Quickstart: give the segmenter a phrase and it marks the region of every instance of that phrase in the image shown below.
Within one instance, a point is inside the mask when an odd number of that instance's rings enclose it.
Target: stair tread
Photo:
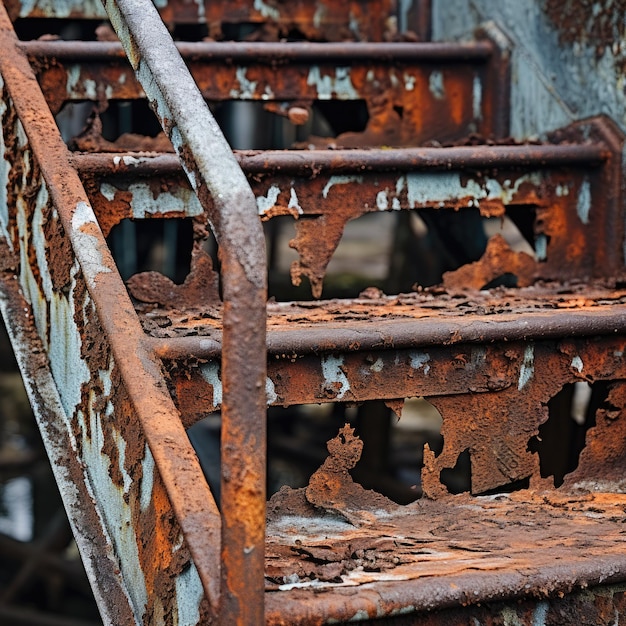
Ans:
[[[376,611],[384,605],[386,614],[408,610],[427,610],[452,604],[487,601],[509,597],[544,597],[548,594],[609,580],[619,580],[626,572],[626,556],[622,519],[626,496],[614,493],[522,492],[483,497],[458,496],[439,501],[423,500],[368,519],[367,511],[353,511],[353,523],[332,516],[303,517],[298,510],[269,517],[266,556],[266,607],[269,624],[287,612],[294,624],[305,623],[308,616],[346,620],[355,615],[376,617]]]
[[[339,349],[362,349],[456,343],[463,342],[526,339],[565,335],[595,335],[617,332],[626,320],[626,290],[581,283],[570,285],[553,283],[517,289],[500,288],[488,291],[445,291],[437,289],[394,296],[383,296],[375,292],[368,298],[304,302],[267,303],[268,350],[280,352],[292,347],[312,351]],[[221,333],[221,306],[199,306],[189,303],[188,307],[170,308],[138,303],[137,308],[144,330],[151,336],[163,340],[160,345],[176,345],[176,339],[186,338],[179,346],[203,355],[218,350]],[[203,342],[207,337],[216,343]],[[305,330],[306,338],[300,335]]]

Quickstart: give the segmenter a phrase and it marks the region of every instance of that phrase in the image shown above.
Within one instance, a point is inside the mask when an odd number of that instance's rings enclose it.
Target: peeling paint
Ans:
[[[443,100],[445,97],[445,90],[443,74],[440,70],[435,70],[430,73],[429,80],[429,90],[435,99],[439,100]]]
[[[142,165],[140,164],[150,162],[150,159],[146,157],[136,157],[129,155],[117,156],[117,155],[113,157],[113,162],[116,167],[121,163],[128,167]]]
[[[534,376],[534,344],[528,344],[525,349],[522,363],[520,369],[518,384],[518,391],[522,391]]]
[[[376,203],[378,210],[382,211],[386,211],[389,205],[387,195],[387,190],[379,191],[376,198]]]
[[[267,4],[262,0],[254,0],[254,9],[260,13],[263,17],[268,18],[275,20],[280,20],[280,13],[278,9]]]
[[[572,360],[570,367],[580,373],[582,372],[583,368],[583,362],[580,356],[576,355]]]
[[[535,254],[537,261],[545,261],[547,258],[547,244],[548,244],[546,235],[542,234],[538,234],[535,238]]]
[[[374,372],[378,373],[382,371],[384,367],[384,361],[379,358],[370,366],[370,370]]]
[[[589,218],[591,207],[591,194],[590,183],[588,179],[585,179],[582,184],[579,192],[577,204],[577,213],[581,221],[585,225],[589,223]]]
[[[155,462],[147,444],[145,447],[141,484],[140,489],[140,508],[142,512],[146,511],[151,501],[154,482]]]
[[[481,200],[492,200],[499,199],[506,205],[511,204],[521,185],[527,182],[537,186],[541,184],[541,174],[535,172],[522,175],[511,184],[501,183],[492,178],[488,178],[482,183],[470,178],[463,181],[459,173],[451,172],[430,172],[426,174],[411,171],[406,177],[408,190],[407,195],[410,208],[416,208],[437,202],[444,202],[459,198],[468,197],[473,200],[474,205]]]
[[[358,175],[337,175],[335,176],[331,176],[329,180],[325,186],[322,192],[323,198],[327,198],[329,192],[331,188],[335,185],[340,185],[354,183],[363,183],[363,177]]]
[[[317,93],[317,97],[321,100],[329,100],[335,98],[342,100],[355,100],[359,98],[359,94],[352,84],[350,74],[350,68],[346,67],[338,67],[334,68],[334,75],[328,74],[322,74],[321,70],[319,66],[314,66],[310,68],[307,79],[307,85],[316,87]]]
[[[350,389],[350,384],[346,375],[342,369],[344,362],[344,356],[329,355],[322,358],[321,362],[322,372],[325,384],[325,389],[334,391],[334,396],[336,400],[341,400]]]
[[[473,97],[472,102],[473,112],[473,116],[475,120],[482,120],[482,82],[479,76],[475,76],[473,82]]]
[[[278,397],[276,393],[274,382],[268,377],[266,377],[266,390],[267,404],[272,405],[278,401]]]
[[[299,215],[302,215],[304,212],[302,208],[299,203],[296,193],[295,189],[291,186],[290,193],[290,199],[288,205],[288,209],[295,209]],[[258,198],[257,201],[258,204]]]
[[[69,17],[73,13],[100,18],[101,19],[106,19],[106,14],[101,3],[95,0],[21,0],[20,5],[20,17],[27,17],[36,11],[43,12],[50,16],[61,18]]]
[[[81,65],[72,65],[67,68],[67,75],[66,90],[68,94],[74,94],[79,95],[91,100],[96,100],[98,96],[96,82],[92,79],[83,78],[81,74]]]
[[[203,377],[211,386],[213,390],[213,397],[212,408],[215,409],[221,405],[223,392],[222,389],[222,382],[219,376],[220,372],[220,365],[215,361],[211,361],[200,365],[200,372]]]
[[[540,601],[535,608],[533,615],[533,619],[532,626],[545,626],[548,613],[549,609],[549,604],[544,601]]]
[[[10,250],[13,251],[13,242],[8,231],[9,219],[7,199],[7,190],[9,182],[9,174],[11,163],[5,158],[6,150],[3,133],[0,133],[0,156],[2,159],[0,169],[0,234],[6,241]],[[4,119],[3,118],[7,109],[4,99],[3,81],[0,75],[0,119]]]
[[[273,185],[268,190],[267,196],[257,196],[256,201],[259,215],[263,215],[274,207],[279,196],[281,192],[277,186]]]
[[[132,211],[132,218],[141,220],[147,216],[171,213],[179,213],[183,216],[193,217],[202,215],[203,209],[195,193],[190,189],[184,186],[178,186],[171,191],[162,191],[156,196],[147,184],[140,183],[131,183],[125,191],[132,193],[132,200],[130,204]],[[109,183],[103,182],[100,187],[100,191],[107,200],[113,201],[119,189]]]
[[[99,248],[100,240],[95,236],[88,233],[84,228],[87,224],[92,225],[99,230],[95,216],[92,209],[86,203],[81,201],[77,205],[72,218],[73,235],[77,243],[77,247],[81,252],[81,261],[85,277],[89,284],[95,287],[95,280],[98,274],[103,273],[110,273],[112,270],[103,263],[102,254]]]
[[[255,94],[258,82],[249,80],[246,75],[247,69],[246,67],[237,67],[236,72],[236,78],[239,84],[239,89],[232,89],[230,93],[231,97],[235,99],[240,99],[244,100],[249,99],[253,99]]]
[[[176,591],[178,618],[177,626],[193,626],[200,623],[200,607],[204,594],[201,582],[196,567],[191,561],[188,567],[176,578]]]
[[[424,352],[420,352],[412,351],[410,354],[410,364],[413,369],[418,370],[423,368],[424,375],[428,375],[430,368],[429,361],[430,363],[431,358],[429,354]]]

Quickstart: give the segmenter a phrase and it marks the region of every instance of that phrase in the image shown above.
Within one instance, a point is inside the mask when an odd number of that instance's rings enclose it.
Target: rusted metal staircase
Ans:
[[[8,2],[0,11],[2,158],[0,165],[0,305],[103,619],[108,624],[144,623],[309,624],[386,619],[391,623],[546,623],[575,611],[603,624],[623,613],[626,429],[623,413],[626,387],[622,132],[606,117],[588,118],[536,141],[508,140],[508,41],[490,25],[470,43],[433,43],[397,34],[391,2],[166,3],[122,0],[106,2],[107,15],[121,42],[17,38],[38,19],[104,18],[99,6]],[[470,230],[465,217],[510,219],[527,238],[533,253],[514,251],[500,234],[493,237],[477,257],[444,274],[441,285],[393,296],[370,289],[357,298],[267,303],[265,241],[261,221],[291,215],[296,224],[294,283],[306,276],[316,298],[321,297],[325,271],[348,221],[373,212],[415,210],[444,235],[459,231],[453,249]],[[403,507],[355,483],[349,475],[363,447],[348,425],[328,444],[329,456],[304,489],[281,489],[266,506],[266,407],[313,403],[385,401],[400,414],[404,398],[426,397],[443,415],[443,450],[424,449],[423,498]],[[232,152],[206,104],[240,99],[265,102],[270,110],[301,123],[317,101],[365,101],[369,117],[365,129],[316,143],[316,149]],[[126,219],[193,220],[191,271],[181,285],[154,273],[134,275],[125,286],[105,238]],[[70,153],[54,119],[66,103],[91,101],[101,115],[111,103],[148,99],[174,150],[134,135],[116,143],[102,138],[97,114]],[[553,397],[578,382],[594,383],[584,449],[557,489],[545,468],[541,442]],[[221,496],[216,503],[185,429],[221,410]],[[173,42],[162,18],[174,32],[179,24],[207,24],[210,39],[219,39],[227,24],[259,23],[261,38],[304,37],[318,42]],[[452,495],[442,477],[466,453],[471,464],[471,492]],[[426,37],[429,3],[417,2],[412,17],[418,39]],[[219,245],[219,277],[204,246],[210,227]]]

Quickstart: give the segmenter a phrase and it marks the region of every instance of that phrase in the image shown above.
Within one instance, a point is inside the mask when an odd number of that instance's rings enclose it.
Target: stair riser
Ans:
[[[426,52],[419,54],[419,44],[414,44],[416,53],[401,44],[389,45],[381,51],[363,44],[357,54],[349,55],[349,44],[339,59],[320,48],[304,49],[292,58],[278,48],[261,63],[251,63],[245,55],[264,55],[262,48],[216,44],[187,51],[186,61],[204,98],[213,102],[242,100],[266,102],[310,102],[321,100],[366,101],[369,113],[368,132],[363,136],[350,134],[342,138],[341,145],[415,145],[431,139],[446,141],[474,133],[500,135],[507,130],[495,126],[493,120],[505,87],[494,82],[491,66],[490,44],[484,43],[477,48],[430,45]],[[95,45],[94,58],[90,63],[64,59],[65,44],[55,57],[54,44],[24,46],[39,69],[38,79],[53,111],[58,111],[65,101],[133,99],[146,97],[117,46],[105,45],[105,60],[97,59],[101,46]]]

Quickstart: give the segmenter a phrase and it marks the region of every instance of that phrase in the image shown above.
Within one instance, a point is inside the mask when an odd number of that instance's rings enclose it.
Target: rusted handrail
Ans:
[[[265,510],[265,393],[266,367],[265,327],[266,277],[264,238],[260,221],[251,218],[257,214],[255,197],[230,148],[208,108],[152,2],[144,0],[107,0],[105,8],[141,85],[180,158],[191,183],[208,214],[219,246],[223,280],[224,307],[222,369],[223,399],[222,422],[222,478],[221,482],[222,544],[220,619],[225,623],[259,623],[263,621]]]

